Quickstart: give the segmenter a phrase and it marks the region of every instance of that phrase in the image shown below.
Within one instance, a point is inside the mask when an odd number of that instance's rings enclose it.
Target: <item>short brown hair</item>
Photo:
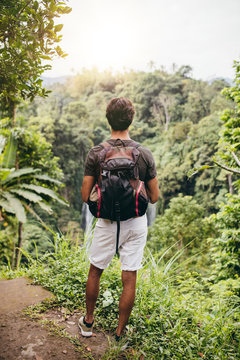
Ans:
[[[132,123],[135,112],[134,106],[133,105],[129,99],[122,97],[118,98],[115,98],[111,99],[107,106],[106,111],[106,116],[110,125],[113,130],[118,131],[123,131],[127,129],[131,124]]]

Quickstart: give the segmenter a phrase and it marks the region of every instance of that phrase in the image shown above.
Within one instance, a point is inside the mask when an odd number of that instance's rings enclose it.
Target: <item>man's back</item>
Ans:
[[[119,304],[119,319],[118,326],[116,330],[116,341],[122,335],[134,304],[137,270],[141,268],[141,263],[147,236],[147,224],[146,213],[142,216],[137,216],[121,222],[121,230],[119,234],[119,228],[116,221],[100,218],[97,220],[92,241],[89,258],[91,263],[86,288],[86,304],[87,312],[85,317],[81,317],[79,321],[79,326],[83,336],[91,336],[92,332],[94,318],[93,314],[99,291],[100,278],[103,271],[110,263],[116,251],[116,234],[120,235],[118,247],[121,264],[123,289]],[[119,144],[129,146],[134,141],[130,139],[128,129],[132,122],[135,112],[134,107],[130,100],[123,98],[114,98],[109,103],[106,110],[106,116],[111,127],[111,139],[107,142],[112,146],[116,146]],[[136,165],[139,170],[139,179],[145,183],[148,196],[152,203],[157,202],[159,194],[155,164],[151,152],[142,146],[138,146],[139,155]],[[100,145],[91,148],[87,157],[83,182],[81,191],[83,201],[88,202],[90,193],[95,185],[99,180],[101,169],[99,155],[103,147]]]
[[[125,146],[129,146],[132,144],[139,145],[138,150],[140,154],[136,164],[139,170],[139,176],[140,180],[145,182],[145,185],[150,180],[156,177],[156,169],[153,157],[151,152],[146,148],[136,142],[133,140],[110,139],[106,141],[113,146],[118,146],[124,144]],[[100,143],[100,145],[95,146],[89,151],[85,165],[85,171],[84,176],[94,176],[96,182],[98,178],[100,173],[100,167],[99,154],[103,148]]]

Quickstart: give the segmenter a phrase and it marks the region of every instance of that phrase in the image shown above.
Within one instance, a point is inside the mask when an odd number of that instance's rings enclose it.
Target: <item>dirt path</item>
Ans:
[[[40,315],[43,320],[47,321],[51,320],[58,326],[66,330],[66,333],[80,341],[82,345],[82,351],[71,343],[69,339],[49,332],[49,326],[41,324],[40,322],[31,319],[25,315],[22,310],[28,306],[35,304],[47,298],[54,296],[40,286],[31,285],[30,280],[23,278],[19,278],[11,280],[0,280],[0,360],[26,360],[30,359],[37,360],[53,360],[100,359],[105,352],[108,346],[107,336],[102,333],[96,333],[96,336],[91,338],[83,338],[79,333],[77,323],[80,313],[67,314],[66,309],[62,308],[52,309]]]

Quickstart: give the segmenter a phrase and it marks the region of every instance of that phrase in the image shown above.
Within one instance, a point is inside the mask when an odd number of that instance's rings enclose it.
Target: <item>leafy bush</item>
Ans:
[[[224,282],[213,285],[208,280],[201,277],[197,273],[177,274],[173,267],[157,263],[150,251],[147,251],[143,268],[138,275],[136,301],[129,323],[129,358],[139,359],[142,354],[145,359],[196,359],[200,358],[222,360],[237,359],[239,354],[239,331],[240,315],[238,309],[240,301],[231,282]],[[58,301],[71,308],[83,308],[85,303],[85,287],[87,278],[88,264],[85,248],[81,247],[71,248],[69,242],[62,238],[56,238],[54,246],[55,252],[38,261],[33,260],[28,273],[35,281],[52,291],[56,296]],[[114,331],[117,325],[118,317],[118,303],[122,288],[120,276],[120,265],[118,259],[114,259],[111,265],[102,275],[100,292],[96,307],[96,325],[106,330]]]
[[[165,253],[164,260],[169,260],[176,254],[177,250],[181,251],[180,258],[181,262],[195,255],[195,262],[204,260],[199,255],[199,253],[205,253],[209,245],[206,240],[208,237],[213,235],[215,229],[214,228],[213,223],[206,218],[204,218],[204,207],[196,202],[197,201],[190,196],[183,196],[181,194],[177,197],[173,198],[170,202],[169,207],[164,214],[157,217],[149,232],[148,239],[148,246],[161,255]]]
[[[212,215],[212,218],[215,223],[217,228],[219,232],[219,237],[212,240],[212,244],[211,249],[212,258],[214,262],[212,266],[214,271],[213,276],[214,280],[218,280],[232,278],[239,278],[240,274],[240,231],[239,227],[240,221],[240,195],[229,195],[226,203],[221,205],[220,210],[216,215]]]

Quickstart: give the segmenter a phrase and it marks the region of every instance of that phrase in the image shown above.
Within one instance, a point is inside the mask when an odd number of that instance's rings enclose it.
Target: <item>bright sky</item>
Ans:
[[[189,65],[193,67],[193,76],[205,80],[219,76],[233,78],[235,73],[232,68],[233,60],[240,59],[240,0],[89,0],[70,0],[68,5],[72,7],[72,12],[62,17],[60,23],[65,24],[62,31],[63,39],[60,45],[69,55],[64,59],[54,61],[52,71],[45,72],[45,76],[53,77],[72,74],[80,71],[84,67],[89,69],[95,66],[102,70],[108,68],[115,70],[131,69],[138,70],[149,70],[148,62],[153,61],[157,67],[164,66],[169,70],[174,62],[179,66],[184,65]]]

